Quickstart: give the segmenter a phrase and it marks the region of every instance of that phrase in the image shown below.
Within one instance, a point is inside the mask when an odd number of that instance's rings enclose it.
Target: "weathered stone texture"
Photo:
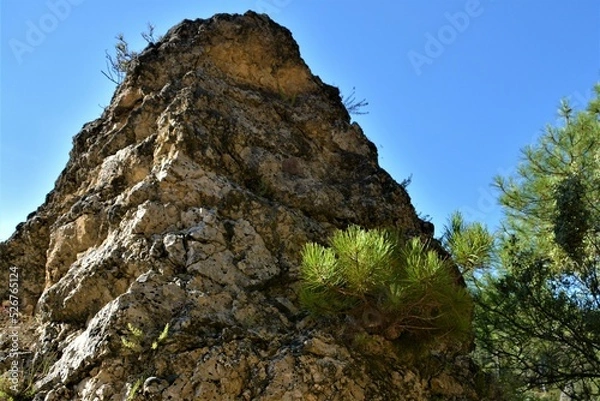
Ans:
[[[432,381],[387,355],[366,357],[348,347],[341,329],[307,316],[299,307],[297,296],[300,249],[308,240],[324,243],[332,230],[355,223],[365,227],[399,227],[415,235],[432,236],[416,213],[405,190],[378,166],[376,148],[350,120],[336,88],[326,85],[305,66],[290,32],[263,16],[249,12],[244,15],[219,15],[207,20],[184,21],[139,55],[102,117],[88,124],[75,136],[69,162],[45,202],[0,248],[2,274],[15,265],[22,272],[22,311],[34,316],[29,323],[38,331],[28,344],[38,360],[54,353],[48,373],[36,383],[37,400],[123,400],[138,378],[143,382],[137,399],[168,400],[425,400],[432,395],[432,384],[450,399],[474,398],[471,388],[447,375]],[[142,330],[141,353],[125,347],[121,341],[133,335],[127,324]],[[169,323],[168,339],[153,350],[151,344]],[[374,369],[375,359],[387,369]]]

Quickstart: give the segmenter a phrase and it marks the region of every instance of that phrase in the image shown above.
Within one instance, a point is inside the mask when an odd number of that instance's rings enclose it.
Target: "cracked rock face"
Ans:
[[[325,243],[333,230],[353,223],[366,227],[397,227],[415,235],[431,237],[430,227],[418,218],[405,190],[378,166],[376,148],[351,121],[336,88],[326,85],[307,68],[290,33],[265,16],[249,12],[244,15],[219,15],[207,20],[183,21],[139,55],[101,118],[86,125],[74,138],[69,162],[42,206],[0,247],[0,266],[5,276],[11,267],[20,270],[21,325],[29,330],[21,346],[34,352],[20,361],[26,368],[34,362],[47,362],[48,368],[36,374],[36,400],[124,400],[137,387],[136,400],[425,400],[436,394],[444,399],[474,399],[470,384],[449,375],[427,376],[389,356],[383,340],[368,357],[356,351],[344,337],[345,332],[327,322],[311,318],[299,306],[297,297],[300,250],[307,241]],[[3,372],[9,365],[9,338],[1,337]]]

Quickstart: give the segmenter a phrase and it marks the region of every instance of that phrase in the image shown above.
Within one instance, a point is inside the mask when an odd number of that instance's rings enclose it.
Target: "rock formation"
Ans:
[[[31,377],[36,400],[265,400],[388,400],[477,399],[466,359],[454,358],[449,369],[433,362],[418,367],[397,358],[382,338],[370,338],[369,352],[356,346],[341,323],[311,317],[299,307],[297,296],[300,250],[307,241],[325,243],[333,230],[353,223],[365,227],[398,227],[414,235],[432,238],[431,226],[418,218],[405,190],[378,166],[376,148],[350,119],[337,90],[310,73],[290,32],[265,16],[249,12],[244,15],[217,15],[208,20],[183,21],[137,57],[101,118],[89,123],[74,137],[70,160],[44,203],[0,248],[0,266],[5,283],[10,271],[18,272],[18,355],[11,354],[14,337],[2,332],[0,369],[7,372],[17,359],[22,381]],[[9,287],[0,289],[5,308],[10,308]]]

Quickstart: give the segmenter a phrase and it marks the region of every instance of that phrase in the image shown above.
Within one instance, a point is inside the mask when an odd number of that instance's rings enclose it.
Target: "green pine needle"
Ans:
[[[357,226],[350,226],[346,231],[338,230],[332,235],[330,248],[312,243],[306,244],[302,253],[300,301],[305,308],[317,315],[353,314],[358,315],[360,310],[376,308],[386,325],[403,328],[407,331],[428,331],[442,334],[455,333],[461,336],[469,333],[472,307],[470,297],[464,289],[457,286],[447,262],[418,238],[413,238],[408,241],[401,235],[381,230],[365,230]]]

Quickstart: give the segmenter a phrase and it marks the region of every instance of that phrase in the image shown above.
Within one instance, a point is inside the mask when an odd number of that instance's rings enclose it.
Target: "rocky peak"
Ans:
[[[393,227],[431,239],[430,226],[418,218],[405,190],[378,166],[376,148],[350,119],[337,90],[313,75],[302,59],[290,32],[265,16],[250,12],[243,15],[218,15],[206,20],[183,21],[137,57],[101,118],[85,125],[74,138],[69,162],[42,206],[0,247],[0,266],[5,276],[11,269],[19,271],[19,307],[22,315],[20,347],[32,352],[18,357],[23,372],[44,361],[49,367],[35,377],[36,400],[123,400],[139,385],[135,399],[169,400],[360,400],[427,399],[435,393],[452,400],[474,398],[472,387],[444,370],[428,376],[382,352],[366,357],[349,346],[340,328],[307,315],[299,308],[297,294],[300,250],[307,241],[325,243],[333,230],[353,223],[365,227]],[[3,336],[0,349],[4,350],[4,367],[9,367],[10,338]],[[376,349],[386,350],[385,340],[381,339]]]

